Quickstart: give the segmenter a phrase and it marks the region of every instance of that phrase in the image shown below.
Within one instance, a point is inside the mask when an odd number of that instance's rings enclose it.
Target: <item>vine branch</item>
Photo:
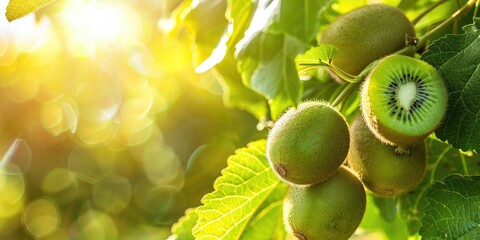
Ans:
[[[425,10],[421,13],[415,18],[410,22],[414,25],[414,26],[429,13],[437,7],[446,2],[448,1],[446,0],[442,0],[437,2]]]
[[[470,9],[476,5],[478,6],[478,4],[477,0],[469,0],[465,5],[454,13],[452,15],[437,26],[422,36],[415,45],[410,45],[394,53],[395,54],[402,54],[404,55],[412,52],[416,52],[419,49],[423,48],[431,37],[439,31],[450,24],[457,19],[467,13]]]

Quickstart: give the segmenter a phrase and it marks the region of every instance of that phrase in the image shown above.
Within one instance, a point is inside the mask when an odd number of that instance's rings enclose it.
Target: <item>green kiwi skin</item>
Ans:
[[[381,60],[371,71],[364,82],[360,90],[361,100],[361,111],[367,125],[377,138],[383,142],[394,146],[407,147],[423,142],[423,140],[436,130],[443,120],[446,110],[448,94],[444,83],[439,73],[431,66],[421,60],[406,56],[396,55],[389,55]],[[388,77],[377,77],[374,81],[372,76],[373,76],[379,67],[387,61],[392,62],[393,59],[396,64],[392,64],[401,68],[406,64],[415,64],[425,71],[429,71],[432,77],[437,79],[442,86],[436,89],[436,95],[441,96],[435,101],[443,107],[438,108],[438,112],[444,113],[441,118],[431,120],[432,124],[429,130],[422,133],[414,134],[409,134],[402,132],[390,123],[381,121],[373,109],[373,102],[376,97],[369,93],[369,85],[376,81],[385,79]],[[388,68],[388,70],[392,69],[392,73],[394,68]],[[386,72],[385,75],[389,75]]]
[[[397,154],[395,150],[396,146],[387,145],[378,140],[366,125],[361,115],[358,115],[350,125],[351,139],[350,147],[347,159],[348,166],[358,175],[365,186],[369,191],[375,195],[382,197],[395,197],[408,192],[415,188],[420,182],[425,174],[426,164],[426,149],[424,141],[408,148],[409,152],[401,155]]]
[[[302,240],[332,239],[339,240],[348,239],[355,231],[359,225],[364,215],[366,204],[366,194],[361,182],[347,167],[341,166],[335,174],[322,183],[305,187],[290,187],[284,202],[284,222],[288,232]]]
[[[331,44],[337,47],[339,51],[333,60],[333,64],[348,73],[353,75],[357,75],[373,61],[379,59],[400,49],[406,45],[406,36],[415,37],[415,31],[412,24],[402,11],[392,6],[383,4],[373,4],[364,6],[356,9],[340,17],[329,25],[321,35],[319,43],[327,44]]]
[[[324,180],[334,173],[341,164],[345,161],[349,146],[349,134],[347,122],[341,114],[327,103],[318,101],[302,102],[297,108],[291,108],[279,118],[270,131],[267,140],[266,155],[273,170],[285,183],[300,185],[308,185],[318,183]]]

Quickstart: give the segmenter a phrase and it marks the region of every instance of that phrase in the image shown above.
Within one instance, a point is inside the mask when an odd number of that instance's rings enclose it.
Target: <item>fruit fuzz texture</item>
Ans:
[[[357,116],[352,123],[350,127],[351,140],[349,152],[347,158],[349,167],[358,175],[365,186],[369,191],[378,196],[385,197],[395,197],[405,193],[416,187],[422,179],[424,175],[426,167],[426,149],[424,141],[409,148],[409,154],[398,155],[395,151],[396,147],[385,144],[378,140],[366,125],[361,116]]]
[[[290,184],[307,185],[318,183],[323,181],[336,172],[338,168],[344,161],[348,152],[349,144],[349,135],[348,126],[342,115],[335,109],[325,102],[312,101],[302,103],[296,108],[291,108],[282,116],[278,120],[270,132],[267,141],[267,157],[272,168],[279,177],[284,181]]]
[[[382,141],[389,144],[403,147],[413,145],[422,141],[430,134],[437,129],[444,117],[447,105],[447,91],[446,86],[441,76],[436,69],[427,63],[416,58],[398,55],[391,55],[382,59],[378,64],[370,73],[366,79],[362,87],[361,96],[362,100],[361,105],[362,113],[368,126],[375,135]]]
[[[366,196],[365,191],[361,183],[356,176],[345,167],[341,166],[334,175],[324,182],[319,184],[306,187],[291,187],[284,202],[284,221],[288,231],[301,240],[346,240],[352,235],[359,225],[364,215],[366,204]]]
[[[383,4],[375,4],[358,8],[340,17],[331,24],[322,34],[319,42],[323,44],[331,44],[338,48],[338,53],[333,60],[333,64],[349,74],[356,75],[360,73],[363,69],[373,61],[392,53],[402,48],[406,45],[406,36],[415,37],[415,32],[413,26],[407,17],[398,8]]]

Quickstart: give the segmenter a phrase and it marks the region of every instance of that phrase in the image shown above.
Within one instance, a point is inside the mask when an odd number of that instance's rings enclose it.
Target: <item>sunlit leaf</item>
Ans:
[[[338,54],[338,49],[334,46],[330,44],[321,44],[321,45],[313,47],[306,51],[305,53],[298,55],[295,59],[300,76],[301,75],[312,70],[316,70],[318,67],[325,66],[326,64],[331,62],[334,57]]]
[[[288,187],[289,186],[285,184],[281,184],[272,192],[264,202],[258,209],[259,209],[255,215],[249,223],[242,236],[242,239],[248,240],[249,239],[267,240],[272,239],[284,239],[286,236],[285,227],[283,221],[283,201]]]
[[[449,94],[447,112],[444,121],[436,132],[437,138],[447,141],[455,147],[464,150],[480,150],[480,98],[477,97],[480,95],[480,53],[480,19],[473,24],[463,27],[465,34],[448,35],[445,37],[433,42],[422,56],[422,59],[431,64],[438,69],[446,83]]]
[[[50,4],[58,0],[10,0],[6,10],[6,16],[8,20],[8,21],[12,21],[22,17]]]
[[[196,213],[194,208],[186,209],[185,216],[181,217],[178,222],[173,225],[171,230],[173,235],[168,238],[168,240],[194,240],[195,238],[192,233],[192,230],[196,223],[198,218],[198,216]]]
[[[294,60],[297,55],[305,51],[315,38],[320,22],[320,18],[332,1],[307,0],[295,1],[279,1],[259,0],[256,6],[256,10],[242,40],[236,46],[236,56],[239,62],[238,68],[246,85],[265,96],[270,101],[272,118],[275,119],[288,107],[299,103],[302,90]],[[297,9],[295,12],[290,9]]]
[[[237,42],[243,37],[243,34],[248,27],[254,10],[255,2],[252,0],[227,0],[227,4],[228,3],[225,16],[228,21],[228,25],[224,34],[220,39],[216,47],[212,51],[211,55],[200,64],[196,69],[198,73],[204,72],[212,68],[218,64],[223,61],[226,56],[234,51],[234,47]],[[235,66],[232,65],[228,67]],[[236,69],[232,68],[234,70]]]
[[[274,236],[282,236],[284,229],[279,222],[281,218],[280,209],[287,188],[285,183],[281,182],[271,169],[265,156],[265,140],[250,143],[247,148],[243,148],[236,151],[236,155],[232,156],[228,159],[228,167],[222,171],[222,176],[217,179],[214,186],[215,191],[206,195],[202,200],[203,206],[199,207],[196,212],[199,217],[197,224],[193,230],[193,235],[198,239],[242,239],[242,236],[258,236],[260,230],[264,232],[264,237],[272,237],[265,233],[270,233]],[[249,226],[256,226],[253,228]]]
[[[471,153],[468,155],[462,153],[450,145],[446,144],[434,139],[427,139],[427,157],[428,155],[426,174],[417,188],[399,198],[400,207],[399,208],[401,216],[407,222],[410,234],[414,234],[419,231],[421,217],[425,208],[425,194],[428,188],[436,182],[434,181],[442,181],[448,174],[457,173],[467,175],[473,175],[480,174],[480,158],[477,154]]]
[[[225,17],[225,11],[228,3],[224,0],[200,0],[198,1],[192,1],[190,6],[186,7],[181,14],[183,17],[183,23],[194,38],[195,43],[194,48],[194,55],[196,58],[194,64],[198,66],[210,56],[221,40],[222,37],[225,33],[228,23]]]
[[[463,176],[456,173],[445,178],[444,182],[438,182],[430,187],[426,195],[426,199],[428,203],[424,211],[425,215],[422,218],[422,226],[420,229],[420,234],[423,238],[437,240],[476,239],[480,239],[480,176]]]

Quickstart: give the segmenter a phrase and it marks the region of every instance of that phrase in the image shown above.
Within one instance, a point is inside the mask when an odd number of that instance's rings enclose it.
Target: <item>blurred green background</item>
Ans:
[[[0,239],[49,239],[166,239],[170,234],[171,225],[184,214],[185,209],[198,206],[202,196],[213,190],[213,182],[227,164],[226,160],[234,151],[251,141],[266,137],[267,132],[263,125],[264,119],[259,120],[245,111],[230,109],[224,105],[223,93],[225,89],[215,72],[195,73],[194,64],[209,55],[205,50],[215,46],[224,29],[215,26],[225,26],[227,19],[193,11],[183,16],[177,9],[187,10],[198,1],[164,0],[62,0],[27,16],[9,23],[3,16],[0,20]],[[320,31],[338,16],[362,5],[382,2],[397,6],[412,20],[436,1],[389,0],[381,1],[337,0],[322,23]],[[436,9],[416,25],[416,32],[420,35],[451,14],[466,1],[451,0]],[[371,215],[365,225],[394,232],[373,213],[377,210],[373,208],[366,212]],[[468,17],[439,33],[435,38],[456,31],[472,18]],[[0,1],[0,15],[4,16],[7,1]],[[188,31],[196,27],[205,31],[196,36]],[[219,0],[216,5],[222,12],[226,5],[226,1]],[[186,19],[184,26],[179,25],[172,16]],[[228,72],[236,67],[228,62],[222,65]],[[338,89],[337,83],[331,82],[327,91]],[[382,239],[382,236],[367,235],[367,239]],[[317,87],[318,81],[305,81]]]
[[[224,108],[222,100],[222,88],[218,83],[214,74],[199,75],[193,72],[190,38],[184,30],[174,31],[170,13],[181,1],[138,0],[120,1],[85,1],[63,0],[9,24],[4,17],[0,20],[0,239],[166,239],[170,233],[170,228],[188,207],[198,206],[203,195],[212,191],[213,182],[226,164],[226,158],[249,141],[265,137],[265,131],[257,131],[258,121],[248,113]],[[1,1],[2,17],[8,1]]]

